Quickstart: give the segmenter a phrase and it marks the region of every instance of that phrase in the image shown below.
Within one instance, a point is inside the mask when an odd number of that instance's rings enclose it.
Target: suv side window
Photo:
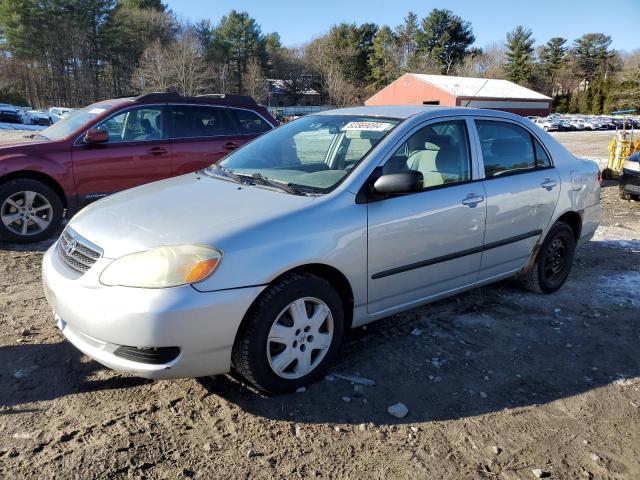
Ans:
[[[228,109],[210,106],[172,106],[170,115],[172,127],[172,138],[176,139],[185,138],[209,137],[222,136],[230,136],[237,135],[238,133],[230,117]]]
[[[230,113],[234,116],[237,125],[239,126],[240,134],[259,134],[272,129],[273,127],[255,112],[249,110],[235,109],[229,109]]]
[[[475,122],[480,140],[485,170],[485,178],[525,172],[538,168],[551,167],[551,162],[545,151],[539,143],[528,131],[517,125],[505,122],[489,120],[476,120]]]
[[[96,126],[97,129],[106,130],[109,134],[109,139],[107,143],[112,144],[131,142],[148,141],[159,140],[164,138],[163,120],[163,108],[159,106],[157,107],[145,107],[126,110],[113,116]]]
[[[471,178],[469,142],[465,120],[455,120],[431,124],[417,131],[397,149],[393,156],[389,158],[383,167],[383,173],[392,173],[404,170],[413,170],[420,171],[423,175],[425,189],[448,184],[454,184],[469,181]]]

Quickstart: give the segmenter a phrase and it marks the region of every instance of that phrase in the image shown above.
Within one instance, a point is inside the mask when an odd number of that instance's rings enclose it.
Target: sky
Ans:
[[[542,44],[552,37],[559,36],[572,40],[586,33],[604,33],[612,37],[612,48],[629,51],[640,48],[640,0],[450,0],[446,1],[390,0],[317,0],[313,1],[295,0],[274,1],[256,0],[163,0],[182,19],[194,21],[207,18],[215,25],[223,15],[234,9],[248,12],[261,26],[263,33],[279,32],[284,46],[299,46],[324,33],[333,25],[340,22],[357,23],[372,22],[381,26],[386,24],[392,27],[402,23],[407,11],[414,11],[421,20],[433,8],[447,8],[471,23],[476,37],[476,46],[481,47],[493,42],[503,42],[507,32],[520,24],[532,30],[537,44]]]

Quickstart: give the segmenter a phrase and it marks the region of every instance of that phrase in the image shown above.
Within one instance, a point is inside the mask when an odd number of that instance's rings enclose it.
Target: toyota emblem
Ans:
[[[64,251],[67,255],[71,256],[75,251],[77,247],[77,240],[72,238],[64,247]]]

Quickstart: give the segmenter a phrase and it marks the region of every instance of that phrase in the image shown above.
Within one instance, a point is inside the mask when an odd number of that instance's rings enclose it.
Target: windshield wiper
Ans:
[[[277,188],[290,194],[297,195],[306,196],[306,193],[296,188],[290,184],[273,180],[265,176],[260,173],[256,172],[251,175],[251,178],[258,180],[261,184]]]
[[[245,183],[241,177],[233,173],[224,167],[218,164],[216,164],[207,168],[205,171],[208,170],[212,169],[212,168],[218,171],[221,175],[222,176],[238,183],[244,184]]]
[[[45,139],[45,140],[49,140],[49,138],[41,134],[37,133],[32,133],[34,134],[28,134],[23,136],[26,138],[32,138],[32,139],[36,137],[41,137]]]

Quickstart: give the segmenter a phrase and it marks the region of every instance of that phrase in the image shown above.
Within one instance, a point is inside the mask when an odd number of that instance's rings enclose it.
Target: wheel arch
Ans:
[[[254,299],[244,316],[239,326],[234,339],[234,345],[248,318],[250,313],[258,303],[266,291],[268,287],[285,277],[292,274],[310,274],[326,280],[336,290],[342,301],[344,309],[345,327],[345,332],[350,329],[353,321],[354,303],[354,297],[352,288],[346,276],[336,268],[327,264],[317,263],[298,265],[282,273],[270,281],[263,291]]]
[[[1,177],[0,178],[0,184],[13,180],[20,179],[29,179],[38,181],[53,189],[59,197],[65,209],[69,208],[67,197],[61,185],[52,177],[44,173],[32,170],[19,170],[7,174]]]
[[[571,228],[574,234],[576,242],[580,239],[582,227],[582,219],[581,215],[577,212],[573,211],[567,211],[560,216],[556,221],[561,222],[567,223]]]

